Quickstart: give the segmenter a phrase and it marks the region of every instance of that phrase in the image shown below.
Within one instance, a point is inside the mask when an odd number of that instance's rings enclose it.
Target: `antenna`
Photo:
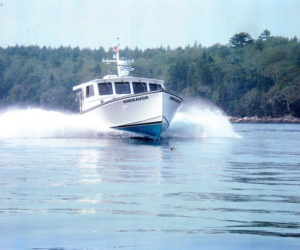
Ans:
[[[119,54],[120,38],[117,38],[117,46],[115,46],[114,45],[113,50],[116,55],[116,59],[111,60],[105,59],[104,59],[101,61],[107,64],[114,63],[116,63],[117,64],[118,74],[119,77],[129,76],[129,73],[135,69],[131,67],[131,63],[132,63],[135,61],[133,60],[120,59]]]

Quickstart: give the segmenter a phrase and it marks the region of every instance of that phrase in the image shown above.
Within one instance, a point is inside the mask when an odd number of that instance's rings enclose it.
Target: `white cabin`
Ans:
[[[80,112],[84,112],[89,109],[95,106],[112,100],[120,97],[133,95],[148,92],[158,91],[164,88],[164,81],[162,80],[153,79],[136,77],[119,77],[115,75],[109,75],[101,79],[96,79],[73,87],[73,90],[82,90],[77,94],[80,104]]]

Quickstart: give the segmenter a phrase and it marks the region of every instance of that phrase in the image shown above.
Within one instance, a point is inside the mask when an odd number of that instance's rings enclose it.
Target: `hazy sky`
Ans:
[[[216,43],[227,44],[229,40],[236,32],[248,32],[253,38],[257,38],[260,33],[266,28],[270,30],[273,35],[279,35],[291,38],[295,36],[300,37],[300,0],[0,0],[0,47],[17,45],[35,45],[57,47],[62,46],[97,48],[102,45],[105,49],[112,46],[116,43],[116,38],[120,37],[122,46],[138,47],[143,49],[170,45],[172,49],[180,46],[193,45],[195,41],[207,47]]]

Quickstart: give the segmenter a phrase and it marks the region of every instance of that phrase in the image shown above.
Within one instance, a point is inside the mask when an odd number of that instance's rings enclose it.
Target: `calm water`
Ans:
[[[232,127],[241,138],[233,137],[180,138],[170,138],[155,142],[132,138],[4,138],[0,139],[0,249],[14,248],[45,249],[49,248],[128,249],[300,249],[300,125],[258,124],[239,124]]]

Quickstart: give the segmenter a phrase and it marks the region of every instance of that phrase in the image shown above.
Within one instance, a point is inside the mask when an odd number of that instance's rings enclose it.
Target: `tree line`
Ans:
[[[121,56],[135,58],[133,75],[154,78],[163,79],[167,88],[183,95],[195,97],[201,97],[211,101],[224,110],[228,115],[237,116],[264,116],[279,117],[289,114],[300,118],[300,43],[296,37],[292,39],[278,36],[272,36],[270,31],[264,30],[258,38],[254,39],[246,32],[235,34],[229,41],[227,45],[216,44],[209,47],[204,47],[197,43],[181,48],[172,49],[163,47],[143,50],[126,48],[120,52]],[[101,78],[108,73],[116,73],[114,68],[101,62],[103,58],[111,58],[113,54],[113,49],[106,50],[101,47],[97,49],[85,49],[65,47],[55,48],[32,46],[14,46],[0,49],[0,109],[12,106],[37,106],[45,108],[76,111],[78,107],[75,94],[72,90],[72,86],[97,78]]]

